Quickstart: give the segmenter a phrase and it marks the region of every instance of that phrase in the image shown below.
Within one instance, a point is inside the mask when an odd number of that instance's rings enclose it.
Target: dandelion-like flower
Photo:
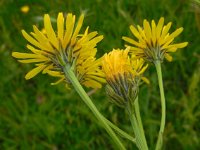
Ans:
[[[129,48],[124,49],[126,50],[115,49],[111,52],[107,54],[104,55],[104,58],[102,64],[102,69],[105,74],[105,77],[108,84],[106,89],[107,93],[110,98],[110,100],[119,106],[125,107],[126,106],[129,101],[130,103],[134,101],[137,95],[138,91],[139,82],[141,78],[143,78],[142,74],[143,74],[146,69],[147,69],[148,65],[144,65],[144,60],[140,59],[131,59],[128,54],[129,52]]]
[[[25,5],[20,8],[21,12],[26,13],[28,13],[30,9],[28,5]]]
[[[68,13],[65,20],[63,13],[59,13],[57,19],[57,31],[54,31],[53,27],[52,27],[50,18],[48,14],[44,14],[44,27],[43,32],[39,30],[36,26],[33,26],[33,31],[29,34],[23,30],[22,31],[23,36],[29,43],[27,46],[31,53],[12,52],[12,56],[19,59],[18,61],[22,63],[35,63],[36,67],[27,73],[25,77],[26,79],[30,79],[37,75],[40,72],[49,74],[49,75],[60,78],[59,80],[52,84],[57,84],[65,80],[67,84],[70,84],[70,80],[66,78],[64,74],[63,69],[64,64],[70,65],[74,73],[81,84],[87,86],[85,87],[99,88],[101,87],[101,83],[104,82],[104,75],[100,68],[101,64],[101,60],[95,58],[95,56],[97,51],[96,47],[97,43],[103,39],[103,36],[97,36],[97,31],[89,33],[89,27],[88,26],[83,34],[79,33],[84,19],[84,15],[81,15],[75,27],[75,15]]]
[[[156,24],[154,20],[153,19],[150,26],[150,23],[145,19],[143,22],[143,28],[138,25],[136,29],[133,25],[129,26],[132,33],[137,39],[138,40],[134,40],[128,37],[123,37],[121,38],[130,44],[124,46],[131,46],[130,51],[138,58],[142,58],[148,61],[153,62],[157,60],[162,61],[165,57],[168,61],[172,61],[172,56],[168,53],[174,52],[179,48],[183,48],[187,46],[188,42],[179,43],[177,44],[173,44],[174,38],[178,36],[183,30],[183,27],[179,28],[172,33],[170,35],[169,30],[170,28],[172,23],[170,22],[166,25],[164,25],[164,20],[163,16],[159,21],[157,25]]]

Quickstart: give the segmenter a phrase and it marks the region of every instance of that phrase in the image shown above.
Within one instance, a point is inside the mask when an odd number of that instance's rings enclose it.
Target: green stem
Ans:
[[[71,69],[69,65],[65,65],[63,62],[62,66],[63,64],[63,70],[65,74],[65,77],[69,79],[75,89],[82,99],[94,114],[99,121],[105,129],[107,132],[111,137],[120,150],[125,150],[125,148],[121,142],[113,131],[102,116],[100,112],[98,111],[96,107],[91,100],[85,91],[80,84],[75,75]]]
[[[135,111],[129,103],[128,104],[127,108],[129,115],[129,117],[131,122],[132,128],[133,128],[136,139],[136,144],[140,150],[148,150],[148,146],[147,148],[146,146],[143,142],[141,133],[140,128],[138,124],[138,122],[134,111]]]
[[[108,125],[112,128],[121,136],[133,142],[134,143],[136,143],[136,139],[131,136],[119,128],[107,119],[105,118],[104,118]]]
[[[140,112],[138,100],[138,96],[135,100],[134,104],[135,112],[138,124],[138,126],[140,130],[141,135],[142,137],[141,136],[144,145],[147,150],[148,148],[148,147],[145,135],[142,122]]]
[[[156,68],[158,79],[160,91],[161,102],[162,114],[161,119],[161,123],[159,132],[157,141],[156,146],[156,150],[160,150],[162,148],[163,142],[163,135],[165,126],[166,114],[166,105],[164,93],[163,82],[162,77],[161,62],[159,61],[155,61],[154,63]]]

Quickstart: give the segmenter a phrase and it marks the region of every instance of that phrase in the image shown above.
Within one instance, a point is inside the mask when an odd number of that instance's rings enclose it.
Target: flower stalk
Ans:
[[[160,92],[161,102],[161,106],[162,112],[161,121],[160,128],[157,141],[156,146],[156,150],[160,150],[162,148],[163,142],[163,135],[165,126],[166,114],[166,105],[164,93],[163,82],[162,77],[161,62],[158,60],[154,62],[156,68],[157,74],[159,85]]]
[[[145,135],[144,131],[141,117],[140,112],[138,98],[138,96],[135,100],[134,105],[135,113],[137,120],[138,126],[140,130],[142,141],[146,149],[148,149],[148,148]]]
[[[100,122],[107,132],[111,137],[117,146],[120,150],[125,150],[125,148],[121,142],[111,128],[106,122],[105,120],[97,109],[96,107],[91,100],[80,84],[76,77],[71,69],[70,65],[64,64],[63,67],[63,71],[65,75],[66,78],[68,78],[75,89],[82,99],[94,114],[96,117]]]
[[[132,127],[133,128],[136,139],[136,143],[137,147],[141,150],[148,150],[148,148],[145,137],[144,132],[140,132],[144,129],[143,128],[139,122],[137,117],[136,116],[135,107],[134,109],[135,105],[133,107],[131,103],[129,103],[128,102],[127,107],[128,112]],[[138,114],[137,115],[138,117]]]
[[[120,136],[129,140],[134,143],[136,143],[136,139],[131,136],[127,133],[122,130],[115,125],[103,116],[105,121],[106,121],[109,126],[117,132]]]

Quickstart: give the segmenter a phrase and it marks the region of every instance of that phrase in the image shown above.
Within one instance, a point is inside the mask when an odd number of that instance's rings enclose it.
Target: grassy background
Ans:
[[[43,26],[42,18],[45,13],[49,13],[55,19],[58,12],[62,12],[66,13],[71,12],[79,16],[81,12],[86,12],[86,15],[83,28],[89,25],[91,31],[96,30],[106,38],[98,45],[98,57],[114,48],[123,48],[122,36],[127,35],[131,36],[129,29],[129,24],[142,24],[143,19],[154,19],[157,21],[161,16],[165,16],[165,23],[173,21],[172,32],[175,28],[183,26],[185,31],[178,37],[176,41],[188,41],[190,45],[174,54],[174,59],[173,63],[163,62],[163,74],[167,105],[167,119],[164,142],[164,149],[183,150],[191,150],[200,149],[200,60],[200,8],[195,4],[187,0],[113,0],[95,0],[91,1],[73,0],[0,0],[0,149],[4,150],[29,149],[37,150],[86,149],[114,149],[112,142],[107,134],[98,124],[98,122],[74,91],[67,91],[62,84],[55,86],[50,85],[55,79],[45,75],[40,75],[28,81],[24,80],[25,75],[33,66],[21,64],[11,57],[11,51],[19,51],[23,52],[27,51],[25,47],[27,43],[21,34],[21,29],[28,31],[32,31],[32,25],[36,24],[41,30]],[[155,68],[151,66],[145,75],[150,79],[151,84],[142,86],[139,94],[142,115],[149,146],[153,149],[158,130],[160,118],[160,101]],[[122,109],[110,104],[106,96],[103,88],[92,95],[94,102],[102,113],[114,123],[131,134],[133,134],[126,112]],[[30,6],[30,11],[25,14],[20,11],[20,8],[25,5]],[[128,141],[122,140],[128,149],[136,149],[136,147]]]

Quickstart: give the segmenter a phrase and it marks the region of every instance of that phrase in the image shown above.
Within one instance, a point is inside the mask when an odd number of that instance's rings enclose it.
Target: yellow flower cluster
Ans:
[[[136,56],[132,55],[131,59],[128,54],[130,49],[129,47],[124,50],[117,49],[113,49],[110,53],[104,55],[104,59],[102,65],[103,71],[107,80],[111,80],[114,81],[119,75],[123,77],[126,74],[128,74],[132,76],[133,77],[142,75],[147,68],[149,66],[147,65],[144,66],[144,60],[142,59],[137,59],[133,58]]]
[[[46,73],[52,76],[60,78],[59,80],[51,84],[57,84],[63,81],[70,85],[69,79],[65,75],[63,71],[63,63],[70,65],[75,75],[81,84],[87,87],[100,88],[102,83],[106,80],[108,83],[115,82],[120,78],[127,78],[132,80],[141,79],[148,83],[148,80],[143,75],[144,71],[147,69],[148,65],[144,65],[146,60],[151,62],[162,61],[164,57],[171,62],[172,58],[168,53],[174,52],[179,48],[185,47],[188,43],[186,42],[175,44],[173,44],[174,38],[178,36],[184,29],[180,28],[170,34],[168,32],[171,26],[171,22],[164,26],[164,18],[160,19],[157,25],[153,19],[151,24],[145,19],[142,27],[138,25],[137,28],[131,25],[130,29],[133,34],[138,40],[134,40],[128,37],[121,37],[131,45],[124,45],[128,48],[124,49],[126,50],[114,49],[111,53],[105,54],[103,58],[97,59],[95,57],[97,50],[96,46],[103,38],[103,36],[98,36],[96,31],[88,33],[89,27],[82,33],[80,33],[84,18],[82,14],[75,26],[75,15],[69,13],[64,17],[63,13],[59,13],[57,19],[57,30],[54,30],[51,23],[50,16],[47,14],[44,15],[44,27],[41,31],[35,26],[33,26],[33,31],[29,35],[26,31],[22,30],[23,37],[30,43],[27,46],[31,53],[12,52],[12,56],[18,59],[19,62],[24,63],[34,63],[36,67],[27,73],[25,77],[27,79],[31,79],[39,73]],[[127,79],[123,82],[129,82]]]
[[[142,27],[138,25],[136,29],[133,25],[129,26],[132,33],[137,39],[137,41],[128,37],[123,37],[123,41],[124,40],[130,44],[124,46],[131,46],[130,51],[138,58],[142,58],[148,61],[153,62],[157,60],[162,61],[164,57],[169,61],[172,61],[172,56],[168,53],[174,52],[179,48],[183,48],[187,46],[188,42],[179,43],[177,44],[173,44],[174,39],[183,31],[183,27],[179,28],[170,34],[169,30],[172,24],[170,21],[167,25],[164,25],[164,19],[162,16],[159,21],[157,25],[156,24],[154,20],[153,19],[150,26],[150,23],[145,19],[143,22],[143,27]]]
[[[60,59],[63,58],[67,64],[71,65],[74,72],[80,83],[88,87],[96,88],[100,88],[103,81],[104,83],[104,75],[100,68],[101,63],[100,59],[96,60],[95,56],[97,51],[96,47],[97,43],[103,39],[103,36],[97,36],[98,33],[96,31],[90,33],[88,32],[89,26],[82,35],[79,33],[81,29],[84,18],[84,15],[81,15],[75,27],[75,16],[70,13],[66,15],[66,21],[62,13],[59,13],[57,19],[57,32],[53,29],[49,15],[47,13],[44,17],[44,28],[45,32],[41,32],[36,26],[33,26],[33,31],[29,34],[22,30],[23,37],[30,43],[27,46],[31,53],[12,52],[12,56],[19,59],[18,61],[22,63],[35,63],[36,67],[26,74],[25,78],[29,79],[33,77],[42,71],[42,73],[46,73],[52,76],[61,78],[54,84],[58,84],[64,80],[69,84],[69,80],[65,78],[63,71],[62,66]]]
[[[154,20],[152,20],[151,24],[145,19],[143,23],[143,27],[137,26],[137,28],[131,25],[130,29],[133,34],[138,40],[136,41],[128,37],[121,37],[131,45],[125,45],[127,48],[124,50],[115,49],[111,52],[109,54],[105,54],[102,66],[108,85],[107,92],[113,102],[120,106],[124,106],[129,100],[129,102],[133,101],[137,94],[137,90],[139,83],[140,79],[148,83],[150,82],[143,76],[144,71],[147,69],[148,65],[144,65],[145,61],[151,62],[162,61],[164,57],[169,61],[172,61],[172,56],[168,54],[175,51],[179,48],[185,47],[189,43],[185,42],[176,44],[173,44],[174,38],[178,36],[183,30],[183,28],[180,28],[170,34],[168,32],[171,26],[171,22],[164,26],[164,18],[160,18],[157,26]],[[129,56],[129,51],[132,56]]]
[[[21,12],[26,14],[27,13],[28,13],[30,9],[28,5],[25,5],[20,8]]]
[[[130,59],[128,58],[128,54],[129,50],[128,49],[124,50],[117,49],[116,51],[114,48],[114,50],[107,54],[105,54],[103,64],[102,63],[103,70],[106,76],[107,80],[115,80],[115,77],[119,75],[124,75],[124,74],[129,72],[132,73],[132,67],[131,69]]]
[[[137,95],[138,91],[138,87],[140,82],[140,78],[148,82],[148,80],[142,76],[143,72],[147,69],[148,65],[144,65],[144,60],[140,59],[134,59],[134,56],[130,57],[129,54],[129,47],[125,49],[126,50],[114,49],[109,53],[104,55],[104,57],[102,65],[103,72],[105,73],[106,80],[108,84],[106,90],[107,93],[110,98],[111,101],[119,106],[124,107],[126,107],[127,103],[130,102],[134,101]]]

